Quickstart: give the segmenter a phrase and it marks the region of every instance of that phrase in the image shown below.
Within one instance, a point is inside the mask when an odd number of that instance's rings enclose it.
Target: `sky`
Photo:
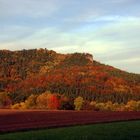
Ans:
[[[140,73],[140,0],[0,0],[0,49],[17,50],[39,48],[45,48],[56,51],[60,53],[64,53],[85,52],[93,54],[94,59],[103,63],[108,64],[121,69],[129,72]]]

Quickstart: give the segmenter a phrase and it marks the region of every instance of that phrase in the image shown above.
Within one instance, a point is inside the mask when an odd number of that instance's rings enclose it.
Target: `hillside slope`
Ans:
[[[36,94],[38,95],[48,90],[52,92],[52,93],[56,93],[63,94],[69,97],[74,98],[80,95],[87,100],[92,100],[105,101],[110,100],[114,102],[126,102],[131,99],[138,100],[140,99],[140,74],[134,74],[123,71],[107,65],[102,64],[94,60],[92,55],[84,53],[64,54],[60,54],[53,51],[50,51],[46,49],[35,49],[31,50],[12,51],[4,50],[0,50],[0,92],[4,92],[8,94],[14,101],[14,102],[18,102],[23,101],[32,94]]]

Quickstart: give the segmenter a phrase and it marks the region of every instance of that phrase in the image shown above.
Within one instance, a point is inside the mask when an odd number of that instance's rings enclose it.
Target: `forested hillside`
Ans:
[[[50,51],[46,49],[34,49],[32,50],[11,51],[5,50],[1,50],[0,53],[0,97],[1,101],[0,104],[8,104],[9,102],[13,104],[26,101],[30,96],[38,96],[43,93],[48,92],[60,98],[64,97],[68,99],[69,103],[78,97],[82,97],[84,101],[88,101],[105,102],[110,101],[113,103],[126,103],[131,100],[135,100],[136,101],[140,100],[140,74],[134,74],[123,71],[107,65],[102,64],[94,60],[93,55],[85,53],[63,54],[59,54],[53,51]],[[1,100],[5,98],[4,102]]]

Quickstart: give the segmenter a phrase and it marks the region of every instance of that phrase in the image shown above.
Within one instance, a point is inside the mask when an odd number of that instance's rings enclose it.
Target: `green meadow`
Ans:
[[[140,121],[129,121],[125,122],[117,122],[109,123],[97,124],[78,126],[68,127],[51,129],[35,130],[28,131],[22,132],[18,132],[2,134],[0,136],[0,140],[140,140]]]

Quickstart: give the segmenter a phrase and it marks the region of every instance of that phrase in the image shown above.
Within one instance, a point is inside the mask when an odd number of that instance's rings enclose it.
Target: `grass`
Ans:
[[[0,135],[0,140],[140,140],[140,121],[130,121],[126,122],[117,122],[113,123],[95,124],[91,125],[77,126],[61,128],[50,129],[38,130],[23,132],[19,132],[3,134]]]

